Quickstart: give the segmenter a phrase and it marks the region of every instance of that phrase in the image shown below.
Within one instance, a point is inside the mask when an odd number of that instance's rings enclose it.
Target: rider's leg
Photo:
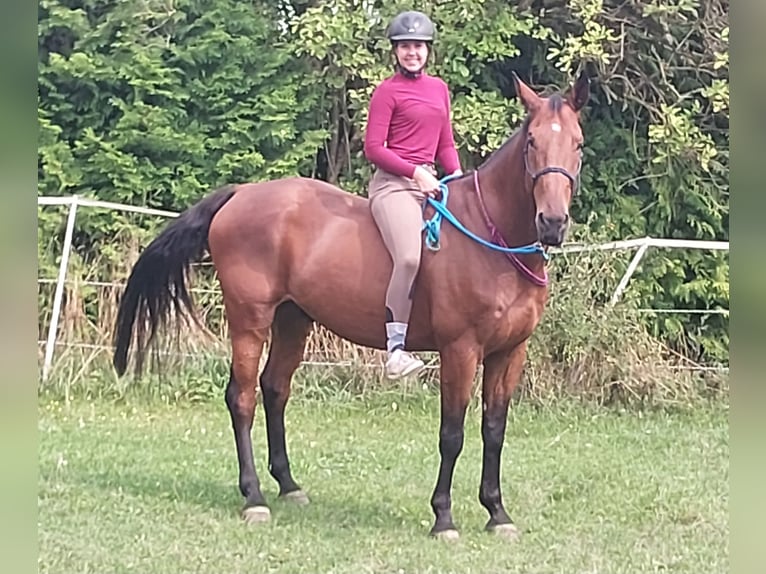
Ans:
[[[423,368],[423,363],[405,350],[407,331],[412,304],[413,289],[420,262],[422,247],[422,196],[413,180],[378,170],[370,183],[370,203],[373,216],[392,259],[393,268],[386,294],[386,327],[388,359],[386,367],[388,378],[397,378],[415,373]]]

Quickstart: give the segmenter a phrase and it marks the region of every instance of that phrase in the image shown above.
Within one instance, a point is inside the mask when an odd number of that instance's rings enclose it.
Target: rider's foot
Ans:
[[[386,375],[388,379],[393,380],[416,374],[424,368],[424,362],[405,350],[398,348],[389,354],[385,367]]]

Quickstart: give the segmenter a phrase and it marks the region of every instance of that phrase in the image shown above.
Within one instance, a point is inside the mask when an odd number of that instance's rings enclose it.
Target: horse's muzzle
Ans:
[[[567,233],[569,221],[569,215],[565,214],[562,216],[547,216],[540,212],[537,217],[536,221],[536,225],[539,241],[544,245],[557,247],[562,244]]]

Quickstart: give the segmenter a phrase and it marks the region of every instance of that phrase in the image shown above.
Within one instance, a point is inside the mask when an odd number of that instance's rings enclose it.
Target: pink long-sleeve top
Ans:
[[[460,169],[459,157],[455,146],[450,117],[450,98],[447,84],[439,78],[425,74],[413,79],[397,73],[379,83],[374,91],[370,102],[367,129],[365,135],[364,152],[366,157],[379,168],[395,175],[412,177],[417,165],[438,162],[448,174]]]

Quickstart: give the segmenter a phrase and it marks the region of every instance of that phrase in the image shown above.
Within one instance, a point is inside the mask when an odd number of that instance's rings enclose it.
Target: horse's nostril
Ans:
[[[568,213],[562,216],[558,217],[546,217],[543,212],[539,212],[537,218],[538,216],[538,223],[542,226],[561,226],[566,225],[569,221],[570,217]]]

